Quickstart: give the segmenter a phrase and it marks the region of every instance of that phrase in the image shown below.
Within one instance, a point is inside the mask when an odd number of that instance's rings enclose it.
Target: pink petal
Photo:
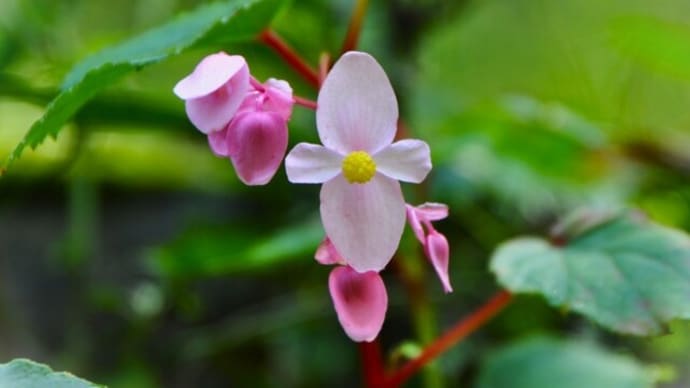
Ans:
[[[219,131],[210,132],[208,135],[208,139],[209,145],[211,149],[217,156],[226,157],[230,155],[229,150],[229,146],[227,142],[227,128]]]
[[[196,67],[192,73],[177,83],[173,90],[178,97],[184,100],[199,98],[207,95],[217,90],[228,82],[232,78],[240,73],[248,73],[248,67],[246,61],[242,56],[236,55],[231,56],[223,52],[206,56]]]
[[[279,167],[286,150],[288,136],[286,123],[279,114],[272,112],[249,112],[239,113],[232,121],[229,127],[227,140],[229,144],[231,159],[240,180],[248,185],[262,185],[269,182]]]
[[[378,152],[373,156],[377,166],[377,170],[391,178],[407,182],[418,183],[424,180],[431,169],[431,162],[429,146],[424,142],[420,140],[410,139],[405,139],[394,143]]]
[[[232,119],[238,110],[246,94],[248,86],[248,73],[240,73],[219,89],[208,95],[203,97],[187,100],[185,103],[186,112],[191,122],[202,132],[207,134],[214,131],[222,130]]]
[[[292,89],[286,81],[269,78],[265,84],[267,99],[263,109],[279,113],[286,121],[290,119],[294,102]]]
[[[340,323],[346,333],[353,341],[360,342],[364,341],[371,342],[376,338],[382,327],[386,314],[388,299],[386,290],[382,279],[378,273],[372,271],[364,273],[359,273],[349,267],[340,266],[333,269],[329,277],[329,290]]]
[[[285,164],[288,180],[293,183],[322,183],[327,181],[338,175],[341,171],[341,167],[343,156],[329,149],[319,145],[304,143],[299,143],[288,154],[285,161]]]
[[[376,174],[372,180],[365,184],[349,184],[341,174],[323,184],[321,191],[321,219],[327,235],[347,263],[359,272],[382,270],[390,260],[398,247],[405,223],[405,205],[399,183],[380,174]]]
[[[337,61],[326,78],[318,96],[316,116],[318,132],[323,145],[344,154],[358,150],[374,153],[393,142],[398,116],[398,108],[396,98],[389,80],[380,65],[368,54],[360,52],[348,52]]]
[[[430,202],[427,202],[423,204],[416,207],[416,211],[427,221],[436,221],[447,218],[449,213],[448,207],[446,204]]]
[[[434,269],[441,282],[446,293],[452,292],[452,288],[450,284],[448,273],[449,255],[449,245],[447,239],[441,234],[434,230],[428,235],[427,239],[425,249]]]
[[[425,244],[426,240],[425,232],[418,216],[418,212],[416,208],[410,205],[406,204],[406,213],[408,222],[414,233],[416,237],[420,243]]]
[[[346,265],[345,261],[337,251],[328,237],[327,236],[321,244],[320,244],[315,253],[315,258],[318,263],[325,265],[330,265],[337,264]]]

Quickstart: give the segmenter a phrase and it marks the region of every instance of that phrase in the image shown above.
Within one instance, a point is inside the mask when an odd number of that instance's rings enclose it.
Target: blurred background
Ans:
[[[245,187],[237,181],[229,161],[212,156],[204,137],[189,124],[172,88],[204,56],[219,49],[244,55],[257,78],[277,77],[289,81],[299,95],[315,99],[315,92],[263,45],[252,43],[192,51],[128,76],[91,101],[57,137],[23,156],[0,181],[0,362],[23,356],[113,387],[354,386],[361,384],[357,348],[341,331],[327,293],[328,268],[316,264],[312,254],[323,236],[318,216],[318,185],[289,185],[282,169],[266,187]],[[586,206],[612,207],[635,206],[663,224],[690,231],[690,2],[684,0],[652,1],[538,0],[372,0],[359,47],[377,57],[390,76],[412,135],[431,144],[435,171],[421,188],[405,187],[408,202],[438,201],[450,204],[452,217],[437,226],[450,239],[453,293],[445,296],[431,269],[421,262],[415,239],[406,231],[400,254],[416,272],[427,308],[423,320],[416,314],[394,263],[384,274],[391,304],[381,337],[383,349],[401,359],[487,299],[498,288],[486,265],[493,249],[504,240],[522,234],[547,234],[552,224],[570,210]],[[88,54],[142,32],[202,3],[194,0],[0,0],[0,159],[4,160],[56,93],[70,67]],[[623,356],[637,358],[655,373],[663,387],[690,387],[690,324],[674,322],[666,336],[648,339],[622,337],[603,330],[577,315],[549,308],[542,298],[521,296],[493,322],[442,357],[427,375],[416,378],[409,386],[474,386],[486,360],[511,343],[538,333],[597,344]],[[273,27],[313,64],[323,50],[338,53],[354,1],[341,0],[297,0],[280,13]],[[317,140],[312,112],[296,107],[290,126],[290,143]]]

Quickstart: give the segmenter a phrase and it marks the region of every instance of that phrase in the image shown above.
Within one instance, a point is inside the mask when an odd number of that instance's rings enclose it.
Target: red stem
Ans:
[[[366,388],[378,388],[383,386],[385,378],[380,345],[377,337],[373,342],[363,342],[359,343],[359,347],[364,375]]]
[[[357,0],[357,2],[349,25],[348,30],[341,49],[341,54],[351,50],[356,49],[363,21],[368,3],[368,0]]]
[[[259,39],[264,43],[275,50],[285,61],[307,81],[313,86],[318,89],[319,87],[319,73],[301,58],[286,42],[271,29],[266,29],[259,35]]]
[[[425,365],[476,330],[482,326],[504,308],[511,301],[512,295],[506,291],[500,291],[485,304],[469,316],[460,321],[443,335],[427,346],[422,353],[416,358],[411,360],[391,375],[390,375],[386,381],[385,387],[396,387],[403,383]]]
[[[317,106],[317,104],[315,101],[294,95],[293,94],[293,99],[296,104],[314,110],[316,110]]]

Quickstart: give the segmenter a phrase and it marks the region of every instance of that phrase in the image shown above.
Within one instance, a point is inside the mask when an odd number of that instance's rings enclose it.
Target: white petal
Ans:
[[[285,163],[288,180],[293,183],[322,183],[331,179],[340,173],[343,156],[329,149],[319,145],[304,143],[299,143],[289,153],[285,159]]]
[[[403,230],[406,216],[405,207],[399,182],[377,173],[372,180],[365,184],[350,184],[340,175],[325,183],[321,190],[321,219],[327,235],[337,250],[348,264],[359,272],[383,270],[397,250]]]
[[[352,151],[362,150],[373,154],[393,141],[398,117],[398,108],[396,98],[388,77],[375,59],[368,54],[360,52],[348,52],[337,61],[326,78],[318,96],[316,116],[319,135],[322,142],[325,146],[346,154]]]
[[[420,140],[412,139],[407,139],[396,142],[385,148],[373,156],[377,166],[377,170],[391,178],[407,182],[416,183],[422,182],[432,168],[429,147],[426,143]]]

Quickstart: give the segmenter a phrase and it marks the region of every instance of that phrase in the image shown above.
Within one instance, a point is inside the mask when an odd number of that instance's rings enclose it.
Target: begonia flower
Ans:
[[[448,273],[449,257],[449,245],[447,240],[444,235],[438,232],[433,226],[431,222],[443,219],[448,216],[448,208],[445,204],[435,203],[426,203],[416,207],[410,205],[406,205],[408,221],[416,237],[422,244],[425,254],[431,263],[446,293],[452,292],[452,288],[450,282]]]
[[[386,289],[382,279],[378,273],[374,271],[360,273],[348,266],[338,266],[331,271],[329,278],[329,290],[338,319],[347,335],[355,342],[371,342],[378,336],[384,321],[388,303],[388,299]]]
[[[185,108],[190,121],[202,132],[206,134],[223,130],[235,115],[245,98],[250,86],[250,78],[248,66],[244,58],[238,55],[229,55],[223,52],[206,56],[196,67],[193,72],[177,83],[173,90],[176,95],[185,101]]]
[[[359,272],[380,271],[385,267],[397,249],[404,228],[406,211],[399,180],[415,183],[423,181],[431,168],[429,147],[425,142],[418,140],[403,140],[393,143],[398,119],[398,106],[393,89],[384,71],[374,58],[363,52],[348,52],[337,61],[326,78],[318,95],[316,115],[318,134],[323,145],[300,143],[291,150],[285,161],[288,178],[292,183],[323,183],[320,196],[321,219],[327,235],[350,267]]]

